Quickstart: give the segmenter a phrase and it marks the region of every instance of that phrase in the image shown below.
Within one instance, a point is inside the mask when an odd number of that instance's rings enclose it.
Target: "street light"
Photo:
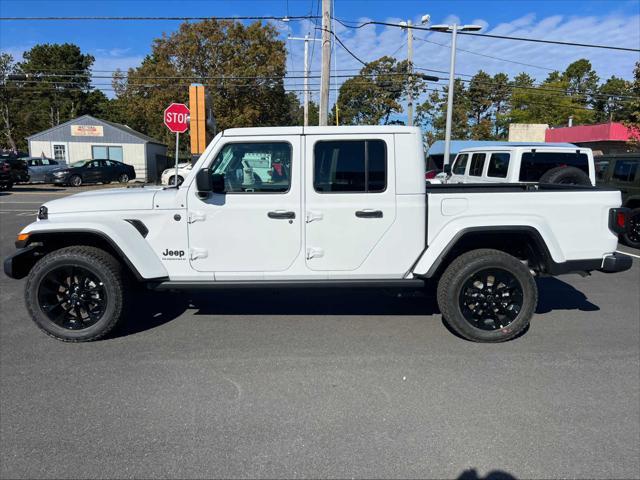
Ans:
[[[445,147],[443,165],[443,170],[445,165],[449,164],[450,158],[451,129],[452,127],[452,116],[454,93],[455,64],[456,48],[457,32],[462,31],[480,31],[483,26],[470,24],[468,25],[461,25],[453,24],[451,25],[441,24],[430,26],[428,29],[441,32],[452,32],[452,38],[450,63],[449,82],[447,104],[446,126],[445,137]]]
[[[413,126],[413,93],[412,89],[413,85],[413,36],[412,21],[410,20],[399,22],[399,24],[402,28],[407,30],[408,40],[407,39],[408,49],[407,59],[408,63],[408,93],[407,97],[408,125]],[[426,14],[421,17],[421,25],[425,25],[429,23],[430,19],[430,15]]]

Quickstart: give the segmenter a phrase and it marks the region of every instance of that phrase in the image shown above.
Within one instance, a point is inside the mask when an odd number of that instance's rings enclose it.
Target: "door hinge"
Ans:
[[[190,256],[190,260],[194,260],[202,258],[207,258],[208,256],[208,250],[201,248],[190,248],[189,252]]]
[[[198,221],[202,221],[206,220],[206,213],[201,211],[190,211],[188,217],[188,222],[189,224],[194,223]]]
[[[308,260],[315,258],[319,258],[324,256],[324,252],[323,249],[317,248],[307,248],[306,257],[307,261]]]
[[[310,223],[316,220],[322,220],[323,216],[322,212],[314,211],[307,211],[306,214],[306,223]]]

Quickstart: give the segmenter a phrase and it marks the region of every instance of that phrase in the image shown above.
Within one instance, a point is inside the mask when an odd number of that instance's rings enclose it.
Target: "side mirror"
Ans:
[[[214,174],[209,176],[211,180],[211,190],[216,193],[225,193],[225,174]]]
[[[196,184],[198,192],[211,192],[213,188],[212,181],[212,176],[209,170],[203,169],[197,172],[196,179]]]
[[[451,165],[450,163],[446,163],[448,164],[444,164],[443,169],[444,173],[448,176],[450,176],[452,172]]]

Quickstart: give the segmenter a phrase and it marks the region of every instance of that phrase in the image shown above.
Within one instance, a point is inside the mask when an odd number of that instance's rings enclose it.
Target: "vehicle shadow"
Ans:
[[[476,469],[470,469],[466,470],[458,476],[456,480],[517,480],[517,477],[507,472],[500,470],[496,470],[490,471],[487,475],[483,477],[479,476]]]
[[[126,321],[111,338],[131,335],[158,327],[175,319],[188,310],[195,310],[195,315],[312,315],[363,316],[371,315],[386,316],[428,316],[440,313],[433,289],[428,288],[419,290],[348,288],[316,288],[214,290],[167,292],[137,291],[125,316]],[[599,307],[588,301],[586,296],[572,286],[556,278],[545,278],[537,280],[540,297],[536,313],[543,314],[555,310],[565,310],[598,311]],[[447,329],[457,336],[443,318],[443,323]]]
[[[537,283],[539,292],[539,299],[535,314],[542,314],[548,313],[553,310],[566,310],[597,311],[601,309],[598,306],[592,303],[587,299],[586,295],[569,284],[555,277],[545,277],[537,279]]]
[[[435,298],[428,290],[419,290],[324,288],[310,288],[217,290],[186,292],[162,292],[142,291],[135,294],[135,298],[125,316],[125,323],[111,338],[134,334],[158,327],[177,318],[188,310],[196,310],[195,315],[336,315],[340,316],[361,315],[377,315],[390,316],[417,315],[426,316],[439,313]]]

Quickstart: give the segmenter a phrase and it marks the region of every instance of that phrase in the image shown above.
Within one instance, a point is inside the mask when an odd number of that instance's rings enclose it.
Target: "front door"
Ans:
[[[89,183],[94,183],[103,181],[105,166],[104,160],[92,160],[86,164],[82,176],[84,182]]]
[[[339,140],[323,140],[322,136],[306,136],[307,174],[305,178],[306,194],[306,262],[309,269],[317,271],[354,271],[360,268],[393,223],[396,215],[394,137],[389,135],[345,135]]]
[[[301,182],[302,180],[300,136],[279,137],[276,141],[269,137],[257,138],[229,137],[225,143],[219,146],[213,160],[206,167],[211,174],[223,174],[225,179],[225,193],[213,193],[202,199],[198,194],[194,181],[191,185],[188,196],[190,261],[195,270],[216,273],[216,278],[233,280],[235,271],[239,278],[260,278],[263,272],[278,272],[287,270],[299,256],[302,245]]]

